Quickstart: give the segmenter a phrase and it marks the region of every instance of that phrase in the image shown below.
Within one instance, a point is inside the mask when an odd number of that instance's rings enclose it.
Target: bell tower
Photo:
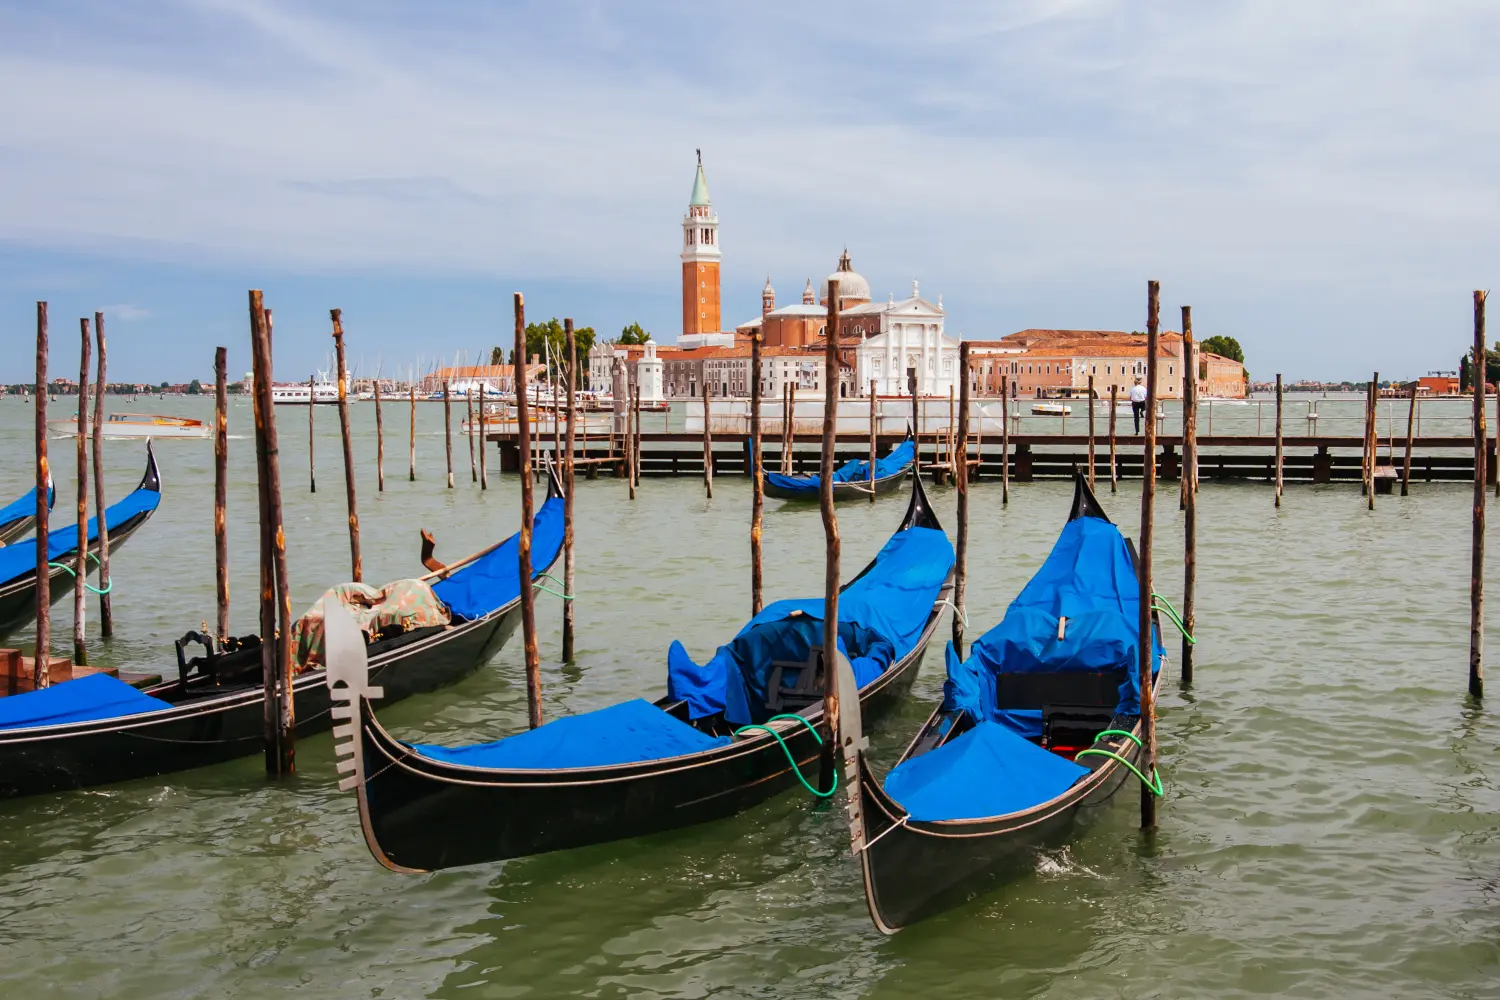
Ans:
[[[682,346],[702,346],[702,335],[719,333],[721,329],[720,288],[720,265],[721,253],[718,240],[718,219],[713,210],[701,161],[701,150],[697,150],[698,162],[688,210],[683,219],[682,276],[683,315]]]

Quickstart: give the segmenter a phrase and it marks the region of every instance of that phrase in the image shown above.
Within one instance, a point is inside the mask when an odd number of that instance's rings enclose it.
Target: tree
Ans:
[[[528,355],[534,355],[550,361],[550,374],[556,377],[564,371],[566,359],[566,335],[562,322],[555,317],[543,323],[531,323],[527,325],[525,332]],[[574,330],[575,348],[582,368],[587,365],[587,357],[595,338],[595,331],[590,327],[581,327]],[[512,351],[512,364],[516,363]]]
[[[230,383],[226,386],[226,392],[230,394],[243,394],[245,390],[245,383],[241,381]]]
[[[1225,335],[1217,335],[1203,339],[1199,345],[1203,351],[1216,354],[1244,364],[1245,359],[1243,351],[1239,343],[1234,337]]]
[[[1486,382],[1493,384],[1500,384],[1500,351],[1494,350],[1486,350]],[[1466,394],[1471,391],[1472,351],[1461,356],[1459,370],[1460,392]]]
[[[170,383],[163,381],[165,382],[160,383],[159,388],[160,390],[164,391],[170,388]]]
[[[503,348],[499,346],[494,346],[491,351],[490,358],[490,365],[495,366],[499,366],[505,364],[505,352]]]
[[[187,394],[194,395],[202,394],[203,390],[200,380],[196,379],[192,380],[187,389]]]
[[[646,343],[651,337],[650,333],[642,328],[638,322],[633,322],[622,329],[620,336],[616,342],[623,345],[638,345]]]

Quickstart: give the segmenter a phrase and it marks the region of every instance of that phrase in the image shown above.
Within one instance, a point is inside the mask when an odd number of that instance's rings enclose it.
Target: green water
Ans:
[[[258,759],[102,789],[0,803],[0,995],[8,997],[948,997],[1500,997],[1500,723],[1466,699],[1470,491],[1462,485],[1421,485],[1368,511],[1354,486],[1291,486],[1279,512],[1264,484],[1205,484],[1201,487],[1198,680],[1190,694],[1170,682],[1161,707],[1162,768],[1168,789],[1156,835],[1140,836],[1133,789],[1067,849],[1041,858],[1030,875],[888,940],[872,929],[840,817],[791,792],[729,822],[594,848],[418,877],[390,874],[367,855],[351,797],[337,791],[328,736],[302,741],[296,780],[268,782]],[[666,645],[677,637],[700,659],[748,616],[748,484],[726,476],[709,502],[696,480],[646,480],[634,504],[616,480],[579,483],[578,664],[559,664],[560,603],[544,596],[538,610],[548,716],[662,691]],[[96,661],[137,669],[168,669],[173,638],[213,616],[210,443],[160,441],[165,500],[154,520],[115,558],[117,639],[93,646]],[[406,407],[389,407],[386,493],[375,492],[373,422],[368,404],[356,413],[365,572],[372,581],[416,574],[420,526],[437,533],[440,557],[454,558],[513,531],[519,519],[516,478],[493,475],[487,494],[470,483],[465,442],[455,441],[458,489],[444,490],[440,406],[419,406],[418,481],[406,481]],[[1052,545],[1071,498],[1066,483],[1015,484],[1007,510],[994,483],[973,492],[969,606],[976,628],[990,626]],[[306,410],[280,409],[290,561],[299,609],[349,572],[335,412],[319,409],[319,493],[306,491]],[[471,679],[383,714],[399,735],[440,741],[499,737],[526,724],[517,643]],[[765,530],[768,597],[821,591],[823,536],[816,510],[769,503]],[[235,402],[230,526],[235,629],[253,629],[255,527],[249,407]],[[863,565],[902,515],[904,496],[839,509],[847,567]],[[934,643],[908,705],[874,734],[874,755],[886,765],[941,693],[942,649]],[[31,410],[16,399],[0,399],[0,496],[25,488]],[[1181,520],[1169,485],[1158,509],[1157,589],[1180,596]],[[144,460],[140,441],[107,444],[111,496],[132,488]],[[1131,482],[1103,502],[1129,534],[1139,521],[1139,488]],[[141,401],[119,408],[207,414],[206,400]],[[72,470],[71,441],[52,442],[61,482]],[[952,492],[932,489],[941,517],[952,525]],[[55,635],[67,640],[71,604],[55,608]]]

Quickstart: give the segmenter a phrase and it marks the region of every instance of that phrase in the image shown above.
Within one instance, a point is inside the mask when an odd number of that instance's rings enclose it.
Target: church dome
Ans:
[[[871,297],[870,286],[865,278],[852,270],[851,258],[846,247],[836,271],[828,276],[821,284],[819,294],[819,303],[827,305],[830,281],[838,280],[841,304],[852,304],[869,302]]]

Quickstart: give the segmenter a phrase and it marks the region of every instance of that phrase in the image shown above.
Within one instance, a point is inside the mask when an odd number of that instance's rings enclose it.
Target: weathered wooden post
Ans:
[[[286,571],[277,438],[272,399],[271,311],[264,308],[261,290],[249,291],[251,324],[260,506],[261,568],[260,625],[261,629],[263,682],[265,694],[264,737],[267,773],[277,777],[293,773],[295,761],[294,734],[295,718],[291,682],[290,631],[290,596]]]
[[[1284,471],[1283,472],[1284,454],[1283,423],[1283,381],[1281,373],[1276,374],[1275,422],[1275,468],[1274,472],[1275,506],[1280,508],[1283,491]]]
[[[564,582],[562,659],[564,663],[573,663],[575,630],[574,605],[575,565],[574,542],[575,429],[577,361],[574,324],[571,317],[564,319],[565,346],[567,355],[567,426],[566,451],[563,461],[564,489]],[[557,412],[554,399],[554,421]],[[484,407],[481,401],[480,409],[482,414]]]
[[[705,377],[703,385],[703,444],[704,484],[707,498],[711,499],[713,495],[713,477],[714,469],[710,417],[710,389],[707,377]]]
[[[1196,493],[1197,477],[1196,409],[1197,401],[1197,349],[1192,335],[1190,306],[1181,306],[1183,336],[1184,380],[1183,415],[1183,459],[1179,507],[1185,512],[1188,508],[1188,496]],[[1184,649],[1190,648],[1190,644],[1184,643]],[[1112,395],[1112,410],[1115,404]]]
[[[1089,374],[1087,383],[1088,403],[1087,460],[1087,476],[1090,490],[1094,490],[1095,484],[1095,383],[1094,374]]]
[[[877,443],[878,431],[877,406],[877,383],[875,379],[870,379],[870,406],[868,464],[869,502],[875,503],[876,466],[878,447]]]
[[[488,486],[486,449],[487,437],[487,409],[486,400],[483,389],[481,389],[481,398],[477,407],[478,415],[478,448],[479,478],[481,491],[487,491]]]
[[[38,300],[37,313],[35,406],[35,438],[37,511],[35,519],[36,557],[36,631],[33,680],[34,687],[39,689],[50,685],[50,574],[47,539],[49,534],[49,489],[51,481],[47,450],[48,354],[48,303]]]
[[[1378,430],[1377,426],[1378,412],[1378,372],[1372,374],[1368,395],[1368,431],[1367,495],[1369,510],[1375,510],[1375,478],[1378,453]]]
[[[1118,395],[1118,385],[1111,384],[1111,398],[1108,425],[1108,433],[1109,461],[1111,484],[1111,492],[1116,493],[1118,489],[1118,472],[1116,456],[1117,441],[1116,434]]]
[[[636,497],[636,464],[633,450],[635,442],[634,419],[634,390],[626,380],[623,384],[625,395],[622,430],[623,438],[622,445],[625,461],[625,469],[628,485],[628,497],[633,501]]]
[[[1008,375],[1002,373],[1001,380],[1002,410],[1002,505],[1008,505],[1008,495],[1010,460],[1010,449]]]
[[[794,440],[794,396],[792,383],[788,381],[783,383],[782,390],[782,425],[781,458],[780,467],[782,474],[790,474],[792,470],[791,457]]]
[[[316,484],[314,454],[315,450],[315,422],[314,418],[316,407],[315,378],[310,377],[308,384],[309,397],[308,402],[308,426],[309,470],[310,493],[316,493]]]
[[[409,386],[410,412],[409,481],[415,481],[415,448],[416,426],[416,391],[414,380]]]
[[[960,659],[964,656],[964,630],[968,528],[968,470],[967,447],[969,403],[970,342],[964,340],[959,343],[959,371],[962,378],[957,423],[957,439],[960,445],[953,457],[957,495],[957,535],[955,573],[954,612],[952,618],[952,643]]]
[[[1417,403],[1417,391],[1420,381],[1414,379],[1410,386],[1410,397],[1408,423],[1402,475],[1401,494],[1404,497],[1409,495],[1409,486],[1414,433],[1414,425]]]
[[[476,429],[475,414],[472,391],[466,393],[466,436],[468,440],[468,448],[471,467],[471,483],[478,483],[478,473],[474,438]]]
[[[634,436],[633,455],[633,475],[638,488],[640,484],[642,468],[642,424],[641,391],[638,383],[633,389],[633,432]]]
[[[383,471],[384,455],[384,444],[381,400],[382,394],[382,381],[378,369],[374,382],[374,409],[377,437],[377,492],[384,492],[384,475]]]
[[[346,484],[346,498],[352,569],[351,580],[356,583],[362,582],[362,567],[353,452],[347,399],[348,379],[340,309],[331,309],[330,313],[335,351],[338,407]]]
[[[762,333],[758,329],[752,333],[751,344],[750,450],[752,498],[750,541],[751,565],[752,617],[759,614],[763,606],[763,559],[762,544],[764,495],[761,417],[762,367]]]
[[[216,634],[220,650],[229,635],[229,593],[226,507],[227,503],[227,348],[220,346],[215,351],[215,436],[214,451],[215,469],[214,520],[216,596],[217,600]]]
[[[445,430],[446,484],[449,489],[454,488],[454,481],[451,430],[451,404],[450,383],[446,378],[443,382],[443,397]]]
[[[88,454],[89,432],[88,392],[91,345],[91,332],[88,318],[80,318],[81,343],[80,376],[78,387],[78,406],[75,428],[76,456],[76,549],[74,563],[74,582],[73,661],[76,665],[87,666],[87,654],[85,641],[88,543],[88,478],[89,458]],[[45,536],[38,535],[39,544]],[[101,510],[99,520],[105,519]]]
[[[820,788],[831,788],[836,778],[836,766],[840,755],[836,751],[840,731],[840,708],[838,696],[838,625],[840,554],[841,545],[833,497],[833,481],[839,362],[837,352],[840,305],[839,280],[830,278],[828,285],[824,387],[819,494],[821,515],[825,533],[825,604],[823,617],[824,709],[825,736],[822,746]]]
[[[1475,290],[1475,359],[1472,371],[1475,394],[1475,528],[1470,555],[1469,592],[1469,694],[1479,700],[1485,696],[1485,300],[1487,292]],[[37,537],[43,537],[37,528]]]
[[[109,639],[113,634],[113,624],[110,588],[108,527],[106,518],[105,487],[103,475],[103,438],[102,427],[105,417],[104,397],[107,389],[104,320],[104,315],[101,311],[95,313],[94,325],[98,356],[96,372],[92,450],[93,471],[98,541],[100,633],[102,638]]]
[[[1152,595],[1152,555],[1156,466],[1156,441],[1157,423],[1154,417],[1157,398],[1157,368],[1155,361],[1158,344],[1159,309],[1159,282],[1148,281],[1147,357],[1151,363],[1146,364],[1147,418],[1144,424],[1143,477],[1139,555],[1139,599],[1138,660],[1143,744],[1141,773],[1150,778],[1155,772],[1156,753]],[[1156,824],[1156,804],[1153,790],[1143,781],[1140,812],[1142,829],[1153,829]]]
[[[517,427],[522,510],[518,541],[518,557],[529,724],[534,729],[542,725],[540,665],[536,631],[531,555],[533,520],[533,487],[527,393],[523,381],[518,373],[516,399]],[[522,369],[526,348],[524,302],[522,293],[514,293],[514,346],[518,372]]]

